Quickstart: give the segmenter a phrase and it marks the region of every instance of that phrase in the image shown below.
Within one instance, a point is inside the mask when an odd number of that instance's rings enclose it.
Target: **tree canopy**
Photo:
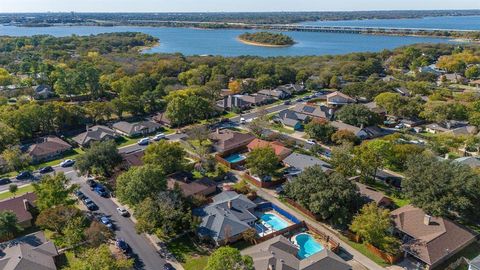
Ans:
[[[279,160],[274,151],[272,147],[266,147],[262,148],[258,148],[251,151],[247,157],[246,162],[247,167],[253,175],[257,175],[262,179],[268,176],[272,176],[278,167],[279,165]]]
[[[242,256],[239,250],[231,247],[220,247],[212,253],[208,259],[208,262],[205,270],[222,270],[226,269],[233,270],[252,270],[254,269],[253,265],[253,261],[251,257],[247,256]]]
[[[90,147],[86,149],[85,153],[79,156],[76,161],[75,168],[78,169],[81,174],[95,174],[105,176],[110,176],[114,169],[122,160],[122,158],[118,151],[116,144],[113,140],[108,140],[103,142],[93,142]]]

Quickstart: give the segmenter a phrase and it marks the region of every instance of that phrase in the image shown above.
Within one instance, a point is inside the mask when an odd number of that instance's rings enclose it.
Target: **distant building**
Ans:
[[[36,143],[32,144],[28,147],[27,153],[31,156],[33,162],[35,163],[52,160],[58,158],[64,153],[71,150],[73,147],[66,142],[59,138],[55,136],[46,136],[38,139]]]
[[[272,90],[268,89],[265,89],[258,91],[258,93],[263,95],[272,97],[278,99],[285,99],[291,97],[291,93],[285,91],[280,89],[274,89]]]
[[[254,106],[258,106],[267,104],[271,102],[272,98],[268,96],[258,94],[250,95],[243,95],[237,94],[235,95],[230,95],[226,96],[221,100],[217,102],[217,106],[222,109],[228,109],[226,110],[235,109],[239,109],[243,110]]]
[[[7,199],[0,201],[0,212],[7,211],[13,212],[17,217],[18,225],[24,228],[31,227],[33,225],[32,220],[33,220],[32,211],[35,207],[35,202],[37,197],[35,193],[27,193],[20,196],[15,197]]]
[[[10,241],[8,242],[0,243],[0,265],[0,269],[5,270],[56,270],[57,268],[55,263],[58,252],[54,243],[47,240],[43,232],[36,232]]]
[[[83,147],[88,147],[92,142],[97,141],[103,141],[112,139],[116,139],[118,137],[117,133],[113,130],[105,126],[100,125],[96,125],[98,126],[89,127],[86,132],[83,133],[74,137],[73,140]]]
[[[297,94],[301,93],[305,91],[305,89],[304,85],[300,84],[288,84],[280,86],[279,86],[274,90],[277,90],[285,92],[291,95]]]
[[[246,255],[252,257],[255,270],[350,270],[351,268],[344,260],[327,248],[325,248],[307,258],[303,259],[298,256],[299,252],[299,248],[282,235],[280,235],[266,241],[246,249],[242,251],[242,255]]]
[[[356,103],[356,100],[349,96],[338,91],[336,91],[327,95],[327,104],[330,105],[339,106],[349,104]]]
[[[47,99],[51,97],[55,96],[55,93],[50,86],[42,84],[42,85],[35,86],[33,89],[34,91],[34,98],[38,100],[42,100]]]
[[[242,238],[242,233],[249,229],[251,229],[257,219],[254,212],[256,205],[245,196],[232,191],[225,191],[213,197],[213,202],[207,206],[200,209],[195,209],[194,214],[202,219],[197,231],[199,238],[209,240],[218,245],[222,245],[234,242]]]
[[[153,133],[162,127],[161,125],[155,122],[149,121],[143,121],[135,123],[130,123],[123,121],[119,121],[121,122],[114,123],[112,127],[116,132],[126,136],[131,136],[129,137],[136,136],[145,135]]]

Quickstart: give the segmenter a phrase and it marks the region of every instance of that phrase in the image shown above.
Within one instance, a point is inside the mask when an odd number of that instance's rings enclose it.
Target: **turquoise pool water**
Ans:
[[[303,259],[313,255],[314,254],[319,252],[325,248],[310,235],[305,233],[303,233],[298,235],[295,238],[296,242],[299,247],[299,251],[298,254],[299,258]]]
[[[246,157],[240,154],[235,154],[231,155],[225,158],[224,159],[230,163],[236,163],[241,161],[245,159]]]
[[[263,214],[260,218],[262,220],[266,223],[270,225],[275,231],[278,231],[283,229],[289,226],[289,225],[286,221],[274,214],[270,213],[265,213],[267,214]]]

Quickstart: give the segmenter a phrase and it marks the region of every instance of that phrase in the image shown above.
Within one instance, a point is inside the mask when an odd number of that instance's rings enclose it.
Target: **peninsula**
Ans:
[[[293,39],[285,34],[280,33],[264,32],[246,33],[239,35],[238,38],[239,41],[249,45],[257,46],[274,47],[286,47],[291,46],[295,43]]]

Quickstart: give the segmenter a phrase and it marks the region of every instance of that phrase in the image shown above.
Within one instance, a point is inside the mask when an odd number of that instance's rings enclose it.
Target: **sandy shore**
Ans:
[[[279,48],[289,47],[293,45],[294,44],[283,45],[279,45],[267,44],[250,41],[245,40],[238,37],[237,36],[237,40],[242,43],[249,45],[256,46],[264,47]]]

